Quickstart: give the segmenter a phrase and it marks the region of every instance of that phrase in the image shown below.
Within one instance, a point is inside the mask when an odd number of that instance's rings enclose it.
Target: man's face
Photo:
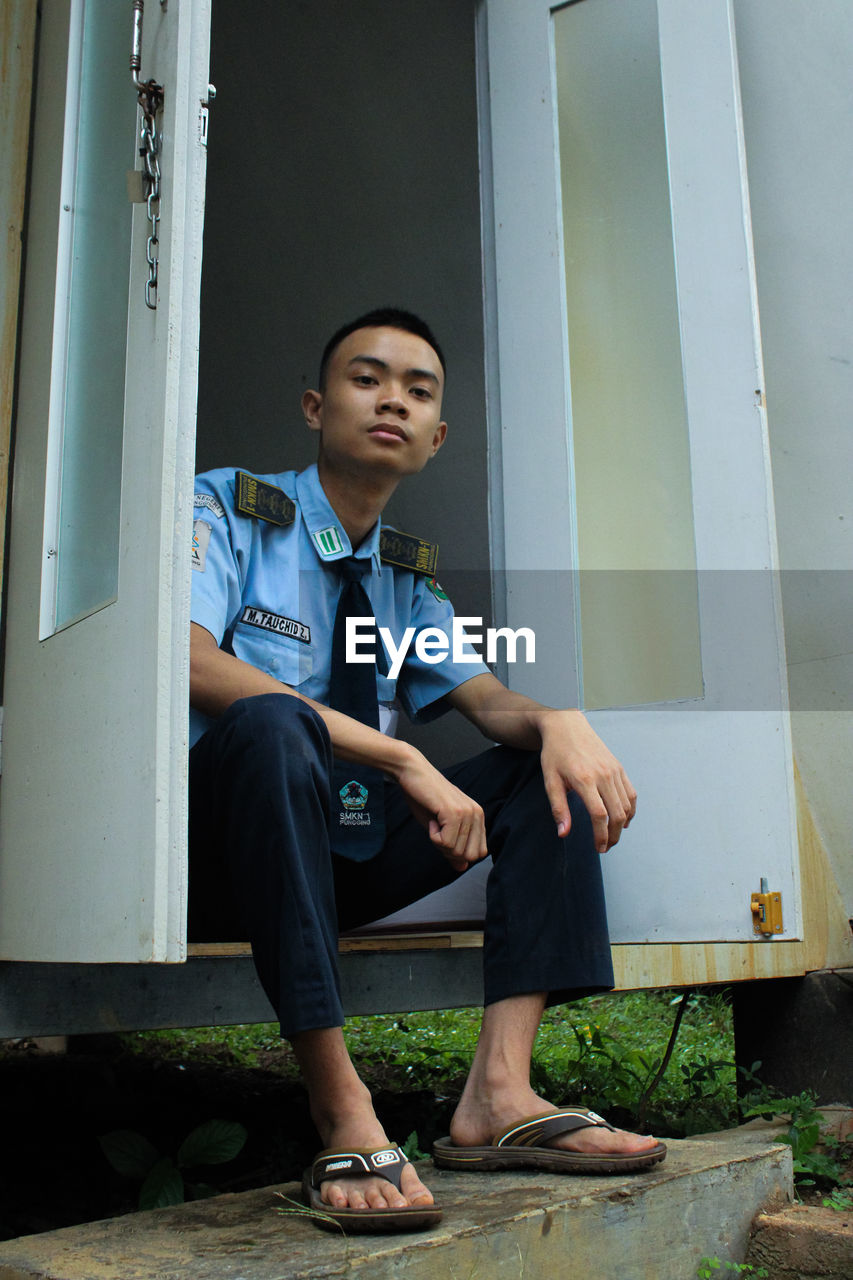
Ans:
[[[444,379],[439,357],[428,343],[412,333],[387,327],[357,329],[336,348],[329,363],[323,392],[307,391],[302,400],[308,426],[321,433],[320,458],[325,466],[343,471],[383,472],[402,477],[420,471],[443,443],[447,427],[440,417]]]

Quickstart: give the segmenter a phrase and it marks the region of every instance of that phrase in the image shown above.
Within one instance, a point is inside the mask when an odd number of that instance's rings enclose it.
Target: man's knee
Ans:
[[[319,715],[302,700],[287,694],[265,694],[238,700],[227,709],[209,732],[214,758],[252,758],[267,767],[286,766],[286,772],[292,776],[306,769],[327,771],[331,766],[331,746],[327,729]]]
[[[247,735],[254,741],[272,738],[279,740],[292,737],[301,738],[305,737],[327,739],[328,735],[322,720],[312,707],[297,697],[286,694],[271,693],[239,699],[224,712],[217,724],[222,730]]]

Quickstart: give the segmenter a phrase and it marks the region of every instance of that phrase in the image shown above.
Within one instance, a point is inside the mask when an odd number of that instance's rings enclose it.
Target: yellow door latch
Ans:
[[[751,897],[751,910],[753,918],[753,932],[758,935],[770,935],[784,932],[781,896],[779,892],[769,892],[767,879],[761,878],[761,892],[752,892]]]

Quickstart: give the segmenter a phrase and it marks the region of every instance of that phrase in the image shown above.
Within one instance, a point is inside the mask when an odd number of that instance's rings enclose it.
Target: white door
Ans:
[[[185,796],[189,589],[185,550],[190,538],[205,150],[200,124],[207,93],[210,0],[147,0],[140,77],[163,85],[159,244],[152,244],[146,204],[129,204],[125,170],[140,166],[136,96],[128,70],[133,22],[132,0],[58,0],[42,9],[11,521],[0,821],[0,954],[4,959],[83,962],[180,960],[184,952]],[[156,290],[149,286],[146,304],[150,257],[158,259]]]
[[[535,628],[537,665],[510,667],[510,684],[545,701],[586,706],[593,724],[625,764],[641,795],[636,823],[604,861],[613,941],[751,940],[750,896],[763,878],[782,895],[786,938],[799,936],[800,922],[792,780],[771,488],[732,13],[728,0],[488,0],[486,11],[493,178],[497,332],[503,539],[495,553],[505,561],[508,624]]]

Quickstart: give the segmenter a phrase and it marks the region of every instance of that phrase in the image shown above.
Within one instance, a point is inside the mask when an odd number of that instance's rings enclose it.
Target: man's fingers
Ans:
[[[626,828],[628,826],[636,814],[637,808],[637,792],[626,776],[625,781],[625,787],[628,806],[628,816],[625,823]]]
[[[636,810],[636,793],[621,769],[617,773],[603,783],[600,792],[608,817],[608,849],[617,843],[624,828],[628,825]]]
[[[451,853],[453,858],[462,868],[480,860],[486,853],[485,824],[483,810],[473,803],[469,810],[460,821]]]
[[[582,796],[590,816],[592,825],[595,848],[601,854],[605,853],[613,842],[611,838],[611,822],[607,807],[597,790],[589,800]]]
[[[570,815],[567,793],[573,790],[583,802],[590,816],[596,848],[601,854],[618,841],[622,831],[630,822],[636,811],[637,795],[621,764],[608,750],[580,712],[555,712],[548,716],[543,725],[541,758],[544,784],[559,835],[564,836],[570,828]]]
[[[570,788],[563,778],[546,780],[546,789],[559,836],[566,836],[571,828],[571,820],[567,789],[574,789],[586,807],[591,820],[595,847],[599,853],[604,853],[618,841],[622,831],[636,811],[636,793],[614,778],[599,782],[592,779],[576,780],[574,787]]]
[[[556,775],[547,776],[543,775],[545,787],[557,829],[558,837],[564,837],[569,833],[571,826],[571,819],[567,796],[567,790],[563,779]]]
[[[486,856],[485,824],[483,810],[470,802],[454,815],[440,814],[430,820],[429,833],[433,842],[442,848],[452,865],[458,870],[463,870],[470,864]]]
[[[440,815],[430,821],[430,836],[434,843],[441,846],[444,851],[455,851],[458,823],[452,823]]]
[[[469,829],[468,836],[463,853],[466,862],[470,864],[480,861],[488,854],[485,832],[484,817],[481,810],[476,813]]]

